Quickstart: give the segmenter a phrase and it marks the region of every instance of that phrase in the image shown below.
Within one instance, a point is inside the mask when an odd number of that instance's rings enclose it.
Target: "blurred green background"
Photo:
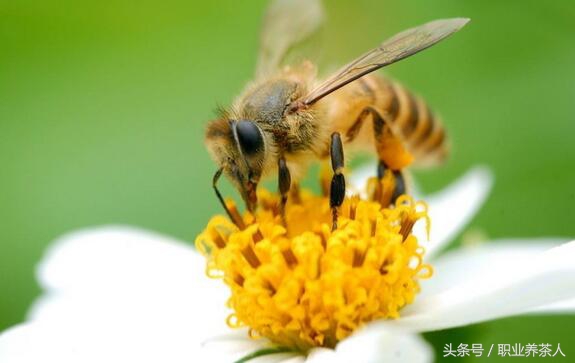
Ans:
[[[217,104],[227,105],[254,72],[259,24],[266,1],[139,1],[3,0],[0,4],[0,330],[22,320],[31,301],[39,292],[33,271],[49,243],[60,234],[79,227],[122,223],[140,226],[192,241],[210,215],[220,211],[209,185],[215,168],[203,146],[203,128]],[[492,167],[497,178],[492,196],[468,230],[480,231],[490,237],[574,236],[575,174],[574,132],[575,70],[575,4],[571,1],[415,1],[332,1],[326,1],[328,21],[322,33],[321,65],[334,67],[361,53],[393,33],[435,18],[466,16],[473,19],[468,27],[441,45],[389,68],[387,72],[424,96],[443,117],[453,141],[453,158],[443,169],[415,173],[426,192],[439,189],[477,163]],[[560,343],[569,360],[575,359],[574,316],[555,317],[519,317],[426,335],[441,350],[444,343]]]

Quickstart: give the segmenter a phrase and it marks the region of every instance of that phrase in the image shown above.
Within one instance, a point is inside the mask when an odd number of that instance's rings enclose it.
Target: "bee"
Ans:
[[[402,170],[413,163],[432,165],[440,163],[447,156],[447,142],[445,130],[426,103],[398,83],[371,73],[381,68],[417,53],[437,43],[462,28],[470,19],[460,18],[437,20],[399,33],[346,65],[324,80],[317,80],[315,67],[310,61],[294,66],[281,66],[288,50],[316,31],[324,17],[320,0],[274,0],[264,18],[258,63],[255,80],[248,84],[229,110],[221,112],[220,117],[208,123],[205,139],[208,150],[219,167],[213,178],[213,187],[226,212],[234,220],[216,185],[222,174],[226,175],[239,192],[248,210],[253,212],[257,206],[256,188],[261,179],[277,174],[282,216],[291,188],[295,187],[311,161],[330,159],[333,173],[329,190],[330,205],[333,215],[333,227],[337,227],[337,208],[343,203],[346,187],[343,173],[344,163],[344,150],[368,150],[378,156],[377,176],[381,179],[387,174],[392,175],[395,181],[392,201],[406,191]]]

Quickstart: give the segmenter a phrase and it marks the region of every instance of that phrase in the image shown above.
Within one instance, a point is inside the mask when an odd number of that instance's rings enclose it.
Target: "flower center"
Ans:
[[[211,277],[221,277],[231,290],[229,306],[234,312],[228,317],[227,324],[233,327],[249,326],[251,337],[265,336],[277,344],[305,351],[317,346],[332,347],[368,322],[378,319],[398,318],[402,307],[412,302],[419,289],[418,279],[431,277],[432,267],[422,262],[424,250],[410,230],[418,219],[428,219],[425,204],[403,195],[392,206],[383,208],[379,202],[351,197],[346,199],[340,209],[337,230],[331,231],[331,214],[328,198],[304,192],[286,206],[286,228],[279,213],[279,197],[263,189],[259,194],[260,206],[254,216],[247,213],[241,217],[245,225],[242,230],[224,216],[214,216],[196,240],[197,249],[207,257],[207,274]]]

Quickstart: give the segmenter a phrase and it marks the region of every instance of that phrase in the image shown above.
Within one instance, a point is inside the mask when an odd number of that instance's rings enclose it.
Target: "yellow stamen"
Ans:
[[[427,207],[408,196],[400,196],[394,206],[384,207],[378,201],[389,198],[388,180],[378,181],[374,179],[369,182],[373,190],[379,190],[372,200],[361,200],[357,197],[346,198],[339,211],[338,229],[331,231],[331,212],[328,198],[301,191],[298,203],[288,202],[286,209],[286,229],[279,214],[279,197],[263,189],[258,196],[260,203],[255,215],[247,214],[233,222],[222,216],[213,217],[196,240],[197,249],[207,258],[207,276],[222,278],[232,291],[228,304],[234,312],[226,321],[230,327],[249,326],[251,338],[266,337],[278,344],[305,351],[317,346],[332,347],[360,327],[373,320],[398,318],[402,307],[412,302],[419,290],[419,279],[429,278],[433,272],[431,266],[422,262],[424,251],[411,231],[416,221],[423,219],[428,222]]]

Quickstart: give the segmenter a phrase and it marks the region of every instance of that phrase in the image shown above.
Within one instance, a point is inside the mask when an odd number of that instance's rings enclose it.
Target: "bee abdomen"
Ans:
[[[386,110],[393,128],[398,135],[404,141],[405,145],[409,151],[415,158],[416,164],[437,164],[444,160],[447,155],[447,141],[445,130],[440,121],[433,113],[426,102],[414,95],[403,86],[395,82],[385,82],[388,83],[387,89],[389,93]]]

